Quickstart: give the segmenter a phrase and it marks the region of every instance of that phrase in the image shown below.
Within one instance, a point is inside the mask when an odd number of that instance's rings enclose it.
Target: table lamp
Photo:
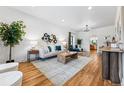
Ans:
[[[32,46],[31,50],[35,50],[37,43],[38,43],[37,40],[31,40],[31,42],[30,42]]]

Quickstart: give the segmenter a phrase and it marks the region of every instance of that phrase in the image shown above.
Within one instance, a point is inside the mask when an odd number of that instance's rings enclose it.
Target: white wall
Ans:
[[[90,51],[90,37],[94,36],[98,37],[98,47],[103,45],[104,41],[105,43],[104,37],[110,35],[112,38],[114,35],[115,30],[114,32],[114,26],[106,26],[108,27],[103,27],[95,29],[90,30],[92,31],[86,32],[82,32],[78,33],[78,38],[79,38],[83,39],[82,48],[84,48],[84,50],[89,51]]]
[[[96,35],[94,36],[98,37],[98,46],[101,46],[106,42],[104,38],[105,36],[109,36],[110,34],[110,40],[112,40],[112,37],[115,36],[115,27],[113,26],[109,26],[100,28],[96,29],[93,29],[91,32],[90,37]]]
[[[83,48],[84,51],[90,51],[90,46],[89,48],[90,42],[90,37],[89,39],[90,33],[91,32],[79,32],[77,35],[78,40],[79,39],[82,39],[82,43],[81,48]]]
[[[40,20],[40,19],[34,17],[19,11],[14,10],[8,7],[0,7],[0,20],[1,22],[10,23],[13,21],[20,20],[24,21],[24,22],[26,26],[26,30],[25,28],[26,34],[26,35],[24,39],[20,44],[21,45],[16,45],[13,50],[13,57],[18,63],[18,61],[22,61],[27,60],[27,49],[28,51],[31,47],[30,40],[40,40],[40,39],[44,33],[55,34],[57,36],[58,40],[62,39],[66,39],[67,41],[68,33],[69,31],[73,31],[71,30],[66,28],[60,27],[56,25],[50,23],[44,20]],[[8,58],[8,52],[9,52],[8,48],[7,48],[0,44],[0,63],[5,63]]]
[[[124,44],[124,7],[118,7],[117,10],[116,19],[115,20],[115,24],[116,32],[119,37],[121,37],[120,43],[121,42],[123,42]],[[121,31],[121,35],[117,33],[119,32]],[[119,29],[118,30],[118,28],[119,28]]]

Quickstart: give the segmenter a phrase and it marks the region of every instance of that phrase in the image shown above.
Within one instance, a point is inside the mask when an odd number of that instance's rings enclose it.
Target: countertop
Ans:
[[[122,50],[118,48],[105,47],[103,48],[98,49],[101,51],[112,52],[124,52],[124,50]]]

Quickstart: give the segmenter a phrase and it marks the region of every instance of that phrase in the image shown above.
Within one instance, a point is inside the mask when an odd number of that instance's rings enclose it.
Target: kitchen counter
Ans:
[[[102,76],[104,80],[108,80],[112,81],[112,83],[120,84],[123,74],[122,76],[122,63],[123,59],[122,61],[122,55],[124,52],[124,51],[123,51],[118,48],[111,48],[105,47],[107,48],[100,48],[100,51],[102,51]]]
[[[101,51],[112,52],[124,52],[124,50],[120,50],[119,48],[115,48],[105,47],[107,48],[102,48],[98,49]]]

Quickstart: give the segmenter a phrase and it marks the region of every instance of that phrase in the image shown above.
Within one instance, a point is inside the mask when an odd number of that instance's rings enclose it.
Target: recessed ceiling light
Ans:
[[[62,19],[61,21],[64,22],[66,20]]]
[[[33,6],[31,7],[35,7],[37,6]]]
[[[92,8],[92,6],[90,6],[89,5],[88,10],[91,10]]]
[[[80,25],[83,26],[83,24]]]

